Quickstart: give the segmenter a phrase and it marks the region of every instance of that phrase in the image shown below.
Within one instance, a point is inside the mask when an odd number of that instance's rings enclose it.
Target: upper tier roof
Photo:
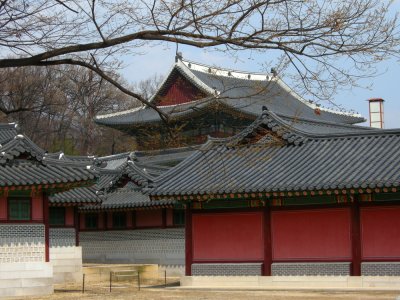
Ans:
[[[361,115],[327,109],[305,100],[284,83],[279,77],[272,74],[257,74],[223,69],[178,59],[157,91],[150,101],[156,103],[158,96],[164,93],[169,88],[177,73],[197,89],[205,96],[199,99],[175,105],[159,106],[160,110],[169,115],[171,119],[187,118],[193,113],[203,109],[215,108],[226,109],[242,113],[255,119],[259,114],[263,106],[282,117],[288,117],[307,120],[337,123],[353,124],[366,121]],[[158,112],[148,107],[140,107],[134,109],[97,116],[95,120],[98,124],[113,126],[124,125],[139,125],[144,123],[161,122]]]

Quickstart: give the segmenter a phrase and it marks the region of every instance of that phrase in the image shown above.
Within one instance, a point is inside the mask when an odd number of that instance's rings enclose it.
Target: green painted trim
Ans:
[[[299,197],[283,198],[282,201],[282,206],[305,205],[310,205],[331,204],[336,204],[337,202],[336,197],[333,195],[330,196],[307,196]]]
[[[27,190],[13,190],[8,192],[8,196],[11,197],[31,197],[31,189]]]
[[[388,193],[384,193],[372,194],[372,201],[382,202],[385,201],[400,201],[400,193],[398,192],[395,193],[391,192],[386,192]]]

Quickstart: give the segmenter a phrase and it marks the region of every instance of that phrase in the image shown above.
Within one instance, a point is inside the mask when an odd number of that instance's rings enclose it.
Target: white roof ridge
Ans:
[[[106,114],[100,115],[95,116],[95,120],[97,120],[111,117],[116,116],[120,116],[125,114],[129,114],[129,113],[138,111],[145,108],[145,106],[143,105],[132,109],[125,110],[117,112],[110,113]]]
[[[208,74],[213,74],[218,76],[222,76],[230,78],[236,78],[248,80],[261,81],[270,81],[274,76],[274,74],[266,72],[265,73],[259,72],[254,72],[237,70],[226,68],[217,67],[199,63],[187,60],[182,60],[182,64],[184,64],[188,69],[199,71]]]
[[[320,106],[305,99],[295,91],[286,84],[281,78],[277,77],[273,78],[285,91],[289,93],[298,100],[312,109],[317,110],[323,111],[335,114],[349,116],[361,118],[362,116],[361,114],[341,111]]]
[[[187,68],[199,71],[204,73],[227,77],[230,78],[237,78],[251,80],[275,81],[286,91],[294,97],[309,107],[313,109],[319,109],[319,110],[336,114],[357,117],[362,117],[362,115],[358,113],[345,112],[337,110],[319,106],[305,99],[286,84],[280,77],[275,75],[271,73],[263,73],[242,71],[225,68],[222,68],[199,63],[188,60],[177,60],[182,62]]]

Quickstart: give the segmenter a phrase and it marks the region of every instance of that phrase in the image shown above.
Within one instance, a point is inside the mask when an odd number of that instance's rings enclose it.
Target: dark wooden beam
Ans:
[[[192,245],[192,213],[191,208],[189,204],[187,204],[185,211],[185,275],[187,276],[191,276],[191,267],[193,259]]]
[[[262,276],[271,276],[272,254],[271,230],[271,211],[269,205],[265,205],[267,206],[264,209],[264,253],[263,272]]]
[[[351,205],[351,220],[352,226],[351,224],[352,236],[352,257],[351,276],[361,276],[361,239],[360,218],[360,214],[359,199],[358,195],[354,197],[354,201]]]

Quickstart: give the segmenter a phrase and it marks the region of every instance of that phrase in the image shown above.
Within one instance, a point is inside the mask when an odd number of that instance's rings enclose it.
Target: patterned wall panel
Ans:
[[[258,276],[262,275],[262,263],[218,263],[208,264],[204,263],[205,264],[192,264],[191,270],[193,276]]]
[[[79,239],[80,245],[82,247],[83,262],[107,262],[130,263],[155,263],[165,265],[184,265],[184,228],[170,228],[168,229],[151,229],[133,230],[117,231],[79,232]]]
[[[45,260],[45,228],[43,224],[0,224],[0,263],[25,262],[40,262]]]
[[[361,264],[361,274],[364,276],[400,276],[400,263],[398,262],[366,262]]]
[[[273,263],[271,271],[273,276],[350,276],[350,262],[339,262],[337,263]]]
[[[50,228],[49,231],[50,247],[68,247],[75,246],[76,242],[75,233],[75,229],[73,228]]]

